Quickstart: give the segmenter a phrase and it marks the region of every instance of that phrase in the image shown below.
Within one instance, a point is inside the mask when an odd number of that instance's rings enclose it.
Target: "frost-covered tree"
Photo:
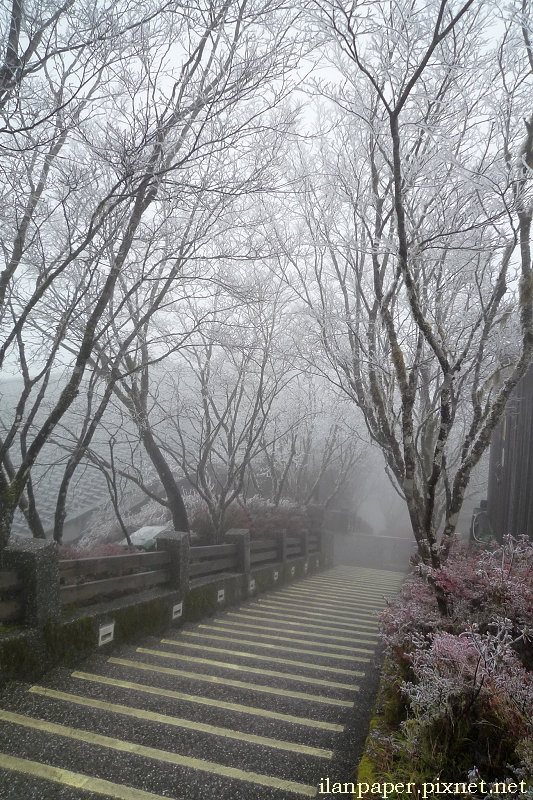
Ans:
[[[277,507],[284,498],[302,507],[316,502],[327,508],[341,495],[349,497],[347,503],[354,511],[362,501],[367,483],[368,449],[361,436],[361,422],[355,416],[346,399],[339,396],[325,380],[316,374],[309,374],[301,363],[301,374],[277,400],[277,413],[273,413],[267,423],[262,437],[260,450],[250,464],[248,474],[247,497],[256,493]]]
[[[185,478],[205,503],[217,540],[222,536],[227,508],[242,494],[249,465],[262,449],[266,426],[276,414],[276,401],[297,373],[286,333],[291,324],[286,303],[286,291],[264,286],[259,282],[254,293],[248,293],[244,303],[227,296],[225,301],[217,297],[219,313],[192,336],[180,350],[178,357],[168,360],[164,377],[151,382],[143,410],[133,402],[131,408],[133,415],[149,415],[155,443],[167,470]]]
[[[446,558],[472,471],[486,450],[512,390],[526,370],[533,354],[533,283],[530,248],[533,111],[531,103],[532,64],[528,2],[501,11],[500,3],[447,1],[348,3],[327,0],[316,5],[311,24],[320,32],[335,78],[315,82],[312,89],[319,99],[318,120],[328,127],[315,145],[300,150],[301,193],[297,211],[284,231],[279,223],[279,242],[287,242],[282,266],[310,313],[315,334],[313,353],[320,343],[326,358],[325,373],[363,412],[369,434],[382,450],[391,480],[406,502],[421,557],[437,568]]]
[[[117,2],[14,3],[3,19],[3,65],[0,71],[0,97],[2,164],[5,179],[0,230],[3,263],[0,272],[0,370],[21,375],[23,387],[12,411],[4,410],[0,428],[0,552],[9,537],[14,511],[20,505],[35,535],[43,535],[32,487],[32,469],[57,425],[65,416],[80,391],[86,371],[94,365],[96,346],[115,324],[120,328],[124,353],[115,351],[107,383],[108,391],[124,368],[122,358],[132,343],[122,325],[129,294],[153,280],[158,267],[151,248],[143,249],[161,219],[174,210],[183,218],[198,199],[216,209],[216,197],[231,197],[243,189],[239,162],[255,158],[256,166],[247,176],[249,190],[263,188],[252,184],[273,152],[256,146],[288,121],[278,107],[287,90],[285,77],[299,57],[291,23],[298,13],[273,0],[203,0],[176,5],[125,0]],[[50,382],[59,385],[59,392],[50,393]],[[144,307],[140,324],[151,309]],[[168,279],[172,265],[166,261]]]

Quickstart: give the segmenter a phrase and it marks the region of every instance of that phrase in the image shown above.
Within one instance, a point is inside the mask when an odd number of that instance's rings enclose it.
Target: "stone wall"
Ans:
[[[171,553],[170,578],[168,585],[69,612],[67,617],[60,607],[58,558],[56,543],[36,540],[24,540],[6,548],[2,568],[17,572],[24,585],[24,622],[0,634],[0,684],[9,680],[35,681],[50,668],[60,665],[72,666],[98,648],[107,654],[116,645],[134,641],[142,636],[162,634],[168,628],[215,614],[221,609],[333,565],[333,539],[326,535],[320,537],[320,551],[309,554],[304,546],[302,557],[287,559],[283,532],[280,536],[280,561],[256,568],[250,567],[249,531],[230,531],[227,542],[238,543],[240,550],[240,572],[189,580],[189,536],[179,532],[163,532],[158,538],[158,547]],[[108,632],[102,645],[102,630],[113,633],[110,639]]]

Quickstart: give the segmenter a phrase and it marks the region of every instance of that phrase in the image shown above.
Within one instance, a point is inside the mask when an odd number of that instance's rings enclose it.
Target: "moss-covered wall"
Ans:
[[[143,636],[157,634],[164,632],[171,625],[172,603],[168,597],[163,597],[117,610],[109,616],[115,620],[114,640],[117,644],[132,642]],[[177,598],[173,597],[173,601]]]
[[[41,630],[19,627],[0,634],[0,684],[10,680],[34,681],[51,668],[60,664],[72,666],[98,648],[98,632],[101,625],[114,621],[114,641],[103,646],[104,652],[110,652],[116,644],[134,642],[144,636],[161,634],[167,629],[185,622],[195,622],[224,608],[238,603],[257,593],[270,590],[324,568],[328,559],[325,554],[311,554],[307,560],[302,558],[292,560],[285,565],[271,564],[252,571],[251,578],[256,583],[252,593],[244,583],[244,575],[234,575],[203,580],[192,586],[185,596],[176,591],[159,589],[82,609],[72,610],[70,615],[48,621]],[[172,622],[172,607],[182,601],[183,605],[182,617]],[[224,590],[224,602],[218,602],[217,597],[220,589]],[[278,572],[278,580],[274,581],[274,572]],[[294,576],[290,573],[294,566]]]
[[[45,661],[44,643],[39,632],[35,631],[17,631],[7,634],[3,634],[0,638],[0,684],[9,680],[30,680],[34,679],[44,672],[43,665]]]
[[[88,616],[68,621],[57,622],[55,621],[46,623],[43,629],[43,636],[47,659],[53,663],[69,663],[90,654],[97,645],[98,637],[96,621],[93,617]]]
[[[255,591],[252,593],[255,594],[276,588],[278,586],[282,585],[283,581],[281,568],[279,564],[274,564],[274,565],[251,571],[251,577],[255,582]],[[278,576],[277,580],[274,579],[274,573],[277,572]]]
[[[244,596],[243,585],[243,577],[239,575],[210,581],[192,587],[184,599],[183,620],[191,622],[198,621],[203,617],[215,614],[218,610],[241,601]],[[218,602],[218,592],[224,590],[224,601]]]

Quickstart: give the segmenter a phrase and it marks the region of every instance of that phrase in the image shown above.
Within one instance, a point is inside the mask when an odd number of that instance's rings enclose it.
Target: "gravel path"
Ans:
[[[348,567],[338,567],[252,600],[198,624],[185,625],[162,639],[145,639],[140,647],[126,646],[114,651],[112,658],[95,654],[74,671],[59,669],[48,674],[38,685],[10,684],[0,699],[0,799],[5,800],[80,800],[100,797],[128,800],[287,800],[317,796],[319,781],[354,781],[353,766],[362,747],[380,675],[376,615],[384,606],[386,596],[395,595],[404,577],[401,573]]]

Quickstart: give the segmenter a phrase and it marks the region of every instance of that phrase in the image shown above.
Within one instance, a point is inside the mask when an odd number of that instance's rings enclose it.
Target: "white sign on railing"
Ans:
[[[100,626],[99,631],[99,638],[98,645],[101,646],[110,642],[114,640],[114,628],[115,622],[104,625]]]

